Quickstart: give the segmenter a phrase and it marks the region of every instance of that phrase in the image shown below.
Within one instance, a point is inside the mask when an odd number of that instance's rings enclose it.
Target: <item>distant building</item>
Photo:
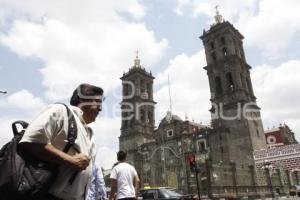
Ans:
[[[290,128],[285,124],[284,125],[280,124],[279,127],[274,128],[266,130],[265,131],[265,135],[268,148],[278,147],[280,146],[294,144],[298,143],[295,138],[295,136],[294,132],[292,132]]]

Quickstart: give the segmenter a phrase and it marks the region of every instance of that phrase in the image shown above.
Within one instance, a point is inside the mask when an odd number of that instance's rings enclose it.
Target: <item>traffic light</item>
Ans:
[[[188,160],[190,167],[191,172],[196,172],[196,162],[195,155],[189,155],[188,158]]]

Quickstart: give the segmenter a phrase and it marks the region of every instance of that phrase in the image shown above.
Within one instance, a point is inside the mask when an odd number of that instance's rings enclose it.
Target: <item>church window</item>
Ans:
[[[216,77],[215,79],[215,83],[216,91],[217,96],[222,95],[223,91],[221,83],[221,81],[220,77]]]
[[[153,117],[152,116],[152,112],[149,111],[148,113],[148,117],[147,121],[148,123],[152,123]]]
[[[149,159],[149,152],[145,152],[143,153],[144,155],[144,159],[147,160]]]
[[[222,136],[223,135],[219,134],[219,140],[222,141]]]
[[[171,129],[167,131],[167,137],[172,137],[174,133],[173,134],[173,129]]]
[[[232,92],[234,90],[234,86],[233,79],[231,73],[227,73],[226,76],[227,86],[228,88],[226,89],[230,92]]]
[[[143,79],[141,80],[140,81],[140,88],[141,94],[145,92],[145,85],[143,84],[145,84]]]
[[[211,55],[213,61],[215,62],[217,59],[216,53],[214,51]]]
[[[242,73],[240,73],[240,79],[242,86],[243,89],[245,89],[245,85]]]
[[[149,92],[153,91],[151,89],[151,84],[149,83],[147,83],[147,92],[151,93]]]
[[[215,46],[214,42],[211,42],[210,45],[211,49],[214,49],[215,47]]]
[[[223,37],[221,37],[221,42],[223,45],[226,44],[225,38]]]
[[[220,147],[220,151],[223,156],[224,151],[223,147]]]
[[[205,141],[198,141],[198,150],[201,152],[206,150],[206,148]]]
[[[225,48],[222,48],[223,55],[226,56],[227,56],[228,52],[227,53],[227,48],[223,47]]]
[[[142,108],[141,110],[140,113],[140,118],[141,122],[144,122],[145,118],[145,112]]]

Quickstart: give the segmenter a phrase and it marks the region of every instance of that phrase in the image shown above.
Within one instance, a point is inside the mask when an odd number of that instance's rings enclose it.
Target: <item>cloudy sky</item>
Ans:
[[[102,86],[107,96],[103,112],[96,123],[92,124],[97,136],[97,143],[99,147],[99,162],[105,168],[110,168],[115,159],[115,154],[118,149],[118,137],[120,133],[119,107],[121,86],[120,76],[132,66],[136,51],[138,50],[142,65],[156,77],[154,85],[155,89],[154,99],[158,102],[156,109],[156,122],[159,123],[169,107],[168,90],[168,76],[170,77],[171,93],[173,104],[173,113],[185,118],[206,124],[210,122],[209,107],[210,109],[208,80],[204,68],[206,64],[202,42],[198,37],[213,24],[214,6],[219,4],[219,9],[224,18],[229,21],[245,36],[244,45],[247,61],[252,67],[252,80],[262,115],[265,129],[284,123],[288,124],[296,134],[297,139],[300,139],[300,16],[300,0],[294,0],[140,0],[92,0],[88,1],[78,0],[29,0],[25,1],[11,0],[0,0],[0,90],[7,90],[8,94],[0,94],[0,123],[1,131],[0,142],[1,146],[13,136],[10,127],[13,121],[19,119],[30,121],[48,104],[54,102],[67,102],[74,88],[82,81]]]

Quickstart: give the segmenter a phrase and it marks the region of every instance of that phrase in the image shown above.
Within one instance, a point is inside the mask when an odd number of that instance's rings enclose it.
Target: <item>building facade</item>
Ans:
[[[295,138],[295,135],[288,126],[289,125],[284,124],[280,124],[278,127],[270,129],[265,130],[265,135],[268,148],[278,147],[280,146],[294,144],[298,143]]]
[[[249,194],[253,195],[273,193],[268,185],[270,181],[263,170],[260,176],[255,170],[258,162],[254,158],[252,153],[267,149],[268,133],[265,133],[251,80],[250,72],[251,66],[247,63],[243,47],[243,37],[239,31],[235,29],[233,25],[226,21],[217,13],[214,24],[207,31],[203,31],[201,38],[205,49],[207,64],[204,68],[207,72],[211,95],[211,125],[205,125],[182,119],[168,110],[166,115],[155,128],[155,103],[153,93],[153,84],[154,78],[151,72],[147,72],[141,65],[138,56],[134,61],[134,66],[121,76],[123,97],[121,104],[122,116],[121,134],[119,138],[119,148],[128,152],[128,161],[135,166],[141,178],[143,186],[167,186],[176,188],[185,193],[196,193],[197,189],[196,184],[195,173],[191,171],[188,162],[189,155],[195,155],[199,170],[198,177],[200,181],[201,193],[213,197],[238,197]],[[289,144],[295,142],[292,132],[286,128],[280,132],[284,141]],[[279,187],[283,184],[280,173],[276,178]],[[258,179],[264,180],[260,183]]]

